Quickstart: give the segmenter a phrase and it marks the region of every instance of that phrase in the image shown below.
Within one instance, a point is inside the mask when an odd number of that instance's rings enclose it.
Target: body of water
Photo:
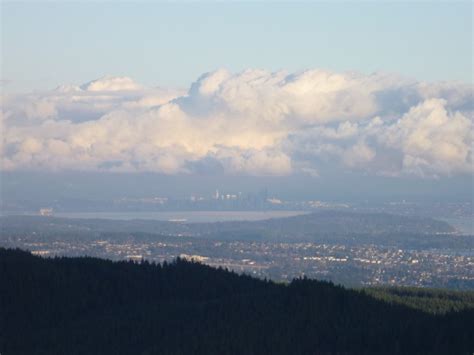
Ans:
[[[453,226],[455,228],[462,234],[470,235],[474,235],[474,218],[470,217],[450,217],[448,218],[436,218],[438,219],[446,222]]]
[[[55,217],[78,218],[89,219],[93,218],[104,219],[126,220],[141,219],[149,220],[170,221],[196,223],[212,222],[235,221],[254,221],[275,218],[289,217],[309,213],[305,211],[181,211],[174,212],[84,212],[62,213],[54,213]]]

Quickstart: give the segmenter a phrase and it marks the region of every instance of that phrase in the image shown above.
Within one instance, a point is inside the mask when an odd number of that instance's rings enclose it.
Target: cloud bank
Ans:
[[[435,177],[473,173],[473,101],[471,85],[451,82],[425,83],[381,73],[369,75],[313,70],[295,73],[248,70],[236,74],[222,69],[203,75],[186,90],[145,87],[126,77],[105,77],[80,86],[63,85],[51,91],[2,96],[1,137],[2,170],[49,170],[148,171],[170,174],[196,172],[259,175],[287,175],[297,173],[320,175],[327,169],[343,169],[377,175]]]

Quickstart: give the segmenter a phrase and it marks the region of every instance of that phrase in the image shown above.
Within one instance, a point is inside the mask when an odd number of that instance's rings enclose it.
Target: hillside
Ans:
[[[37,354],[364,354],[373,353],[396,354],[471,354],[474,347],[474,311],[469,309],[441,314],[433,314],[392,302],[388,303],[371,296],[362,291],[348,290],[330,283],[298,278],[288,285],[273,283],[179,259],[172,263],[158,264],[108,261],[94,258],[65,258],[43,259],[19,250],[0,249],[0,354]]]
[[[467,309],[474,309],[474,291],[465,291],[430,288],[404,287],[378,287],[364,288],[364,292],[386,302],[393,303],[402,304],[412,308],[422,310],[434,314],[445,314],[451,312],[458,312]]]
[[[85,233],[90,236],[99,235],[103,233],[135,233],[139,232],[165,235],[188,236],[219,240],[267,241],[278,242],[308,242],[358,244],[380,244],[394,246],[409,244],[413,247],[447,247],[472,245],[471,238],[453,238],[454,228],[445,222],[426,217],[404,216],[382,213],[365,213],[334,211],[321,211],[303,215],[255,221],[242,221],[198,223],[181,223],[152,220],[139,220],[76,219],[56,217],[30,216],[0,216],[1,232],[5,235],[11,235],[35,233],[44,234]]]

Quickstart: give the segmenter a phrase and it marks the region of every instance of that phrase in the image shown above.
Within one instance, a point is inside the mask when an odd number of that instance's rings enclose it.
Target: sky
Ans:
[[[396,73],[412,78],[429,81],[450,80],[472,82],[472,2],[413,2],[391,3],[366,2],[304,3],[235,3],[207,2],[176,3],[56,2],[16,2],[2,1],[2,75],[5,91],[25,91],[50,89],[65,83],[80,84],[106,75],[127,76],[147,85],[186,88],[203,73],[224,67],[232,71],[239,71],[249,68],[260,68],[273,71],[282,69],[293,71],[315,68],[343,71],[357,70],[367,74],[377,71]]]
[[[35,180],[23,177],[49,173],[66,179],[74,171],[110,179],[121,175],[175,177],[199,176],[207,191],[218,185],[239,185],[238,176],[259,180],[255,186],[269,184],[285,192],[285,185],[300,184],[311,194],[339,190],[350,192],[356,182],[366,194],[372,189],[384,196],[415,194],[421,185],[424,195],[472,195],[473,154],[472,3],[381,3],[370,2],[332,3],[187,3],[31,2],[2,2],[2,143],[1,147],[3,190],[19,180],[35,187]],[[294,196],[305,193],[293,188]],[[182,183],[191,191],[189,180]]]

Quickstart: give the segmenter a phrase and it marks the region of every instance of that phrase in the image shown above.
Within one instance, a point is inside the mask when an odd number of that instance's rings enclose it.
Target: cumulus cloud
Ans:
[[[48,170],[151,171],[169,174],[190,173],[207,169],[231,174],[276,175],[304,173],[319,177],[327,167],[393,176],[412,175],[428,177],[472,173],[473,111],[472,86],[459,83],[424,83],[385,74],[336,73],[323,70],[311,70],[295,73],[248,70],[234,74],[222,69],[203,75],[186,90],[145,87],[126,77],[105,77],[79,86],[63,85],[51,91],[12,95],[2,97],[2,170],[33,169]]]
[[[88,83],[81,85],[80,88],[86,91],[96,92],[119,91],[132,91],[139,90],[143,88],[142,86],[134,82],[131,78],[125,77],[116,77],[108,76],[102,78],[98,80],[94,80]]]
[[[403,155],[403,168],[409,172],[421,174],[427,173],[432,174],[448,174],[452,172],[467,172],[472,171],[472,158],[473,128],[472,121],[460,112],[448,112],[446,108],[447,101],[443,99],[428,99],[416,106],[411,108],[397,123],[389,127],[383,134],[384,144],[400,150]]]

